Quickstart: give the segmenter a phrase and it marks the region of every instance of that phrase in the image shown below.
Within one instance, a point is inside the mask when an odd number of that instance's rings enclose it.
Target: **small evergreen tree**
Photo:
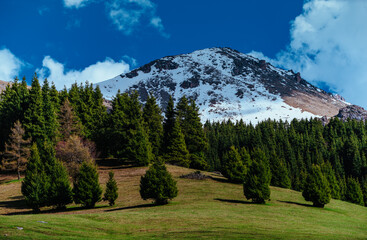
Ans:
[[[162,163],[158,158],[148,170],[145,175],[141,177],[140,184],[140,193],[141,197],[145,200],[150,199],[154,199],[155,203],[159,205],[167,204],[169,199],[172,199],[176,197],[178,192],[176,182],[171,175],[167,170],[163,162]]]
[[[265,199],[266,200],[270,199],[270,188],[269,188],[271,177],[270,170],[268,165],[266,161],[266,157],[264,152],[260,149],[255,149],[252,155],[252,162],[246,175],[245,176],[244,185],[243,183],[244,194],[247,199],[252,199],[253,202],[258,203],[265,203]]]
[[[93,208],[97,202],[101,201],[102,191],[99,182],[97,169],[95,165],[89,162],[83,162],[80,167],[79,171],[76,176],[73,190],[74,196],[74,200],[76,204],[80,204],[84,207],[89,208]]]
[[[29,156],[30,149],[28,145],[30,144],[30,140],[24,140],[24,136],[25,132],[19,120],[15,122],[14,126],[11,130],[11,134],[9,138],[9,143],[5,144],[5,151],[3,155],[3,165],[5,169],[9,169],[16,170],[18,175],[18,181],[20,178],[20,172],[25,170],[26,163]]]
[[[359,183],[358,180],[355,179],[351,177],[350,176],[347,180],[347,182],[346,187],[347,185],[345,200],[352,203],[358,204],[363,206],[364,205],[363,194]]]
[[[118,197],[118,189],[116,181],[114,178],[114,174],[111,170],[109,173],[109,179],[106,184],[106,189],[105,191],[103,200],[106,201],[108,201],[110,206],[113,206],[115,203],[115,201]]]
[[[328,161],[327,163],[324,163],[321,165],[321,169],[329,184],[329,186],[331,193],[331,197],[334,199],[340,199],[341,197],[340,191],[340,187],[335,175],[335,173],[330,163]]]
[[[231,146],[228,152],[224,156],[224,160],[225,166],[222,172],[224,176],[228,178],[229,181],[236,183],[243,183],[244,181],[244,177],[246,173],[246,167],[242,161],[241,157],[237,150],[234,146]]]
[[[53,165],[51,174],[50,179],[51,177],[50,189],[48,192],[49,197],[49,201],[48,205],[57,207],[57,209],[65,209],[66,205],[72,203],[73,201],[73,194],[68,174],[66,169],[60,161],[55,159],[55,161]]]
[[[323,208],[325,204],[329,203],[331,198],[329,184],[322,172],[320,166],[316,165],[312,165],[311,169],[307,176],[306,180],[304,184],[304,189],[302,193],[302,194],[306,201],[311,201],[315,207],[319,207]]]
[[[290,188],[291,186],[291,181],[289,177],[287,168],[285,162],[280,159],[274,152],[271,156],[270,164],[271,170],[271,185],[274,186],[285,188]]]
[[[24,197],[28,206],[32,208],[35,212],[39,212],[41,207],[46,206],[48,203],[49,197],[48,199],[49,182],[48,178],[43,168],[37,146],[38,145],[34,144],[31,149],[31,154],[28,162],[24,180],[22,182],[21,190]]]

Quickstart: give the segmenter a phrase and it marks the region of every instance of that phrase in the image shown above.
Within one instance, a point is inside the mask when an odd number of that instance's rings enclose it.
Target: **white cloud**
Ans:
[[[70,8],[74,8],[72,7],[78,8],[83,7],[91,0],[64,0],[64,3],[65,7]]]
[[[314,83],[320,82],[324,82],[333,88],[333,90],[341,94],[349,101],[358,105],[367,106],[367,39],[367,1],[327,0],[312,0],[304,2],[303,13],[296,18],[292,23],[290,32],[291,36],[291,41],[288,48],[278,53],[276,59],[270,61],[279,66],[301,72],[303,78]]]
[[[129,72],[129,65],[122,60],[116,63],[112,58],[107,58],[102,62],[98,62],[85,68],[81,70],[65,70],[65,66],[48,56],[43,59],[43,69],[37,69],[38,74],[40,75],[40,79],[47,78],[50,82],[54,82],[57,89],[62,89],[64,86],[69,87],[75,82],[80,83],[84,83],[87,81],[91,83],[95,83],[103,81],[109,79],[125,72]]]
[[[156,5],[149,0],[113,0],[106,4],[109,16],[113,23],[117,26],[118,30],[122,31],[124,34],[129,35],[141,24],[145,22],[149,25],[157,29],[162,36],[167,38],[170,36],[164,31],[164,27],[161,18],[156,15]]]
[[[9,50],[5,48],[1,49],[0,50],[0,80],[8,81],[12,81],[17,76],[18,76],[21,70],[25,65],[25,63],[18,58]]]

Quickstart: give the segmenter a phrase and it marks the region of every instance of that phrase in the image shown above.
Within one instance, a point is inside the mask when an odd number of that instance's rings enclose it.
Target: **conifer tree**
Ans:
[[[346,194],[345,199],[346,201],[360,205],[364,206],[363,194],[361,189],[360,184],[357,180],[351,177],[349,177],[348,179],[347,177],[346,190]]]
[[[51,206],[56,206],[58,210],[59,209],[65,209],[66,205],[67,205],[73,202],[73,194],[72,189],[70,185],[70,181],[66,169],[63,165],[59,160],[54,159],[54,162],[50,176],[51,183],[50,184],[50,188],[48,192],[48,196],[49,200],[48,205]]]
[[[252,162],[246,175],[245,176],[244,185],[243,183],[244,194],[246,198],[251,200],[256,203],[265,203],[266,200],[270,199],[270,191],[269,184],[270,186],[271,176],[269,166],[264,152],[260,149],[255,149],[253,153],[251,154],[252,158]]]
[[[93,208],[97,202],[101,201],[102,191],[99,182],[99,177],[96,166],[89,162],[83,162],[80,167],[79,171],[76,176],[73,190],[74,196],[74,200],[76,204],[80,204],[84,207],[89,208]]]
[[[228,178],[229,181],[236,183],[243,183],[244,181],[244,177],[246,173],[246,167],[243,162],[239,153],[235,147],[231,146],[228,152],[224,155],[224,159],[225,165],[223,171],[223,175]]]
[[[106,184],[106,189],[105,191],[103,200],[106,201],[108,201],[110,206],[111,206],[115,205],[115,201],[118,197],[118,189],[116,181],[114,178],[114,174],[111,170],[109,173],[109,178]]]
[[[171,175],[167,170],[164,164],[161,160],[157,159],[153,164],[147,171],[145,175],[141,177],[140,184],[140,193],[141,197],[145,200],[150,199],[154,199],[155,203],[158,205],[168,204],[168,200],[172,199],[176,197],[178,193],[176,182]]]
[[[165,153],[163,157],[165,161],[173,164],[185,167],[190,167],[189,153],[187,150],[184,138],[184,136],[181,131],[180,125],[177,120],[175,122],[172,130],[173,131],[168,134],[168,142],[165,143],[165,147],[166,149]]]
[[[112,151],[116,157],[125,158],[123,159],[129,160],[140,166],[148,165],[152,157],[151,148],[147,134],[144,128],[142,116],[141,106],[139,102],[137,91],[129,95],[126,93],[122,94],[118,93],[113,101],[113,109],[111,115],[111,119],[110,126],[112,130],[110,138],[112,145]]]
[[[284,161],[279,158],[274,151],[271,156],[270,162],[271,174],[271,185],[274,186],[285,188],[290,188],[291,186],[291,181],[289,177],[287,167]]]
[[[331,197],[334,199],[341,199],[340,190],[339,184],[336,178],[335,173],[330,163],[328,162],[321,164],[321,169],[329,184],[329,186],[331,193]]]
[[[46,138],[45,124],[45,120],[43,112],[43,104],[41,88],[36,73],[32,80],[32,84],[29,93],[29,107],[26,109],[24,118],[24,126],[27,138],[32,138],[32,141],[36,142],[40,146],[42,145]]]
[[[20,172],[25,170],[27,160],[29,156],[30,150],[29,146],[30,142],[30,139],[25,140],[24,137],[25,133],[19,120],[15,122],[14,126],[11,130],[11,134],[9,138],[9,143],[5,144],[5,151],[3,155],[3,166],[8,169],[17,170],[18,180],[20,179]]]
[[[42,99],[43,107],[42,111],[44,116],[45,125],[45,136],[55,145],[56,141],[58,126],[57,116],[55,110],[54,105],[51,99],[50,93],[50,89],[49,84],[47,79],[45,79],[42,88]]]
[[[156,98],[152,95],[150,93],[147,100],[143,110],[143,118],[147,128],[149,139],[150,144],[151,142],[152,149],[152,153],[156,156],[158,156],[160,151],[162,139],[163,137],[163,128],[162,124],[163,118],[160,107],[158,106],[156,102]]]
[[[302,193],[302,194],[306,201],[311,201],[315,207],[319,207],[323,208],[325,204],[329,203],[331,197],[330,192],[329,185],[326,178],[325,177],[322,172],[320,166],[314,164],[311,168],[306,180],[304,184],[304,189]]]
[[[22,180],[22,185],[21,190],[24,197],[28,206],[32,208],[35,212],[39,212],[40,208],[47,205],[49,200],[48,195],[49,185],[50,183],[43,167],[38,150],[37,145],[33,144],[30,157],[28,161],[27,168],[23,182]]]
[[[170,96],[165,113],[165,116],[163,126],[163,133],[164,133],[163,137],[163,141],[161,145],[161,150],[162,154],[166,153],[167,150],[166,145],[170,140],[170,134],[173,130],[176,120],[176,113],[174,107],[174,102],[172,96]]]

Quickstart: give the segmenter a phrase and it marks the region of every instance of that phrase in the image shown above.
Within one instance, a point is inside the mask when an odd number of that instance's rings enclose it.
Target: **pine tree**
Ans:
[[[179,124],[176,120],[175,123],[173,127],[172,132],[168,134],[169,138],[168,142],[165,143],[165,149],[166,147],[165,153],[163,157],[165,161],[173,164],[185,167],[189,167],[190,165],[189,154],[187,150],[184,138],[184,136],[181,132],[181,129]]]
[[[56,138],[58,134],[57,132],[58,128],[58,124],[57,117],[53,103],[50,96],[50,90],[51,92],[47,79],[45,79],[42,88],[42,99],[43,107],[42,111],[44,116],[45,125],[45,135],[49,141],[51,141],[54,145],[56,142]]]
[[[137,91],[129,95],[126,93],[122,94],[118,93],[113,101],[113,109],[110,118],[110,124],[111,132],[110,137],[112,145],[111,149],[115,156],[121,158],[132,161],[134,163],[139,166],[148,165],[152,157],[151,148],[147,134],[144,128],[142,116],[141,106],[139,102]]]
[[[358,204],[363,206],[364,205],[363,194],[361,189],[360,184],[357,180],[351,177],[350,176],[347,180],[347,182],[346,187],[347,185],[345,200],[352,203]]]
[[[302,194],[306,201],[311,201],[315,207],[319,207],[323,208],[325,204],[329,203],[331,197],[330,193],[329,184],[322,172],[320,166],[314,164],[311,168],[306,180],[304,184],[304,189],[302,193]]]
[[[29,145],[30,141],[29,139],[25,140],[24,138],[25,132],[19,120],[15,122],[14,126],[11,130],[11,134],[9,138],[9,143],[5,145],[5,151],[3,155],[3,165],[5,169],[9,169],[16,170],[18,175],[18,181],[20,178],[20,172],[24,171],[30,151]]]
[[[271,174],[271,185],[274,186],[285,188],[290,188],[291,186],[291,181],[289,177],[287,167],[284,160],[282,160],[277,156],[275,152],[273,152],[271,156],[270,162]]]
[[[176,120],[176,113],[174,109],[174,102],[172,96],[170,96],[167,107],[165,112],[165,116],[163,126],[163,141],[161,145],[161,152],[162,154],[166,153],[167,150],[166,145],[170,140],[170,134],[173,130]]]
[[[48,191],[49,199],[48,205],[51,206],[56,206],[58,210],[59,209],[63,209],[69,204],[73,202],[73,194],[72,189],[70,185],[70,181],[66,169],[63,165],[59,160],[54,159],[54,162],[50,176],[51,183],[50,184],[50,190]]]
[[[178,193],[176,182],[171,175],[167,170],[163,162],[158,159],[153,164],[148,170],[145,175],[141,177],[140,184],[140,193],[141,197],[145,200],[150,199],[154,199],[155,203],[158,205],[168,204],[168,200],[172,199],[176,197]]]
[[[36,142],[40,146],[42,145],[46,138],[45,124],[45,120],[43,112],[43,104],[41,88],[36,73],[32,80],[32,84],[29,93],[29,106],[26,110],[24,115],[24,126],[27,138],[32,138],[32,141]]]
[[[231,146],[228,152],[224,156],[224,160],[225,164],[222,174],[226,177],[227,177],[230,182],[237,183],[243,183],[244,181],[244,177],[246,173],[246,167],[242,161],[240,154],[234,146]]]
[[[80,167],[79,171],[76,176],[73,190],[74,196],[74,200],[76,204],[80,204],[84,207],[89,208],[93,208],[97,202],[101,201],[102,191],[99,182],[99,177],[96,166],[89,162],[83,162]]]
[[[111,170],[109,173],[109,179],[106,184],[106,189],[105,191],[103,200],[106,201],[108,201],[110,206],[111,206],[115,205],[115,201],[118,197],[118,189],[116,181],[114,178],[114,174]]]
[[[22,180],[22,185],[21,190],[24,197],[28,206],[32,208],[35,212],[39,212],[41,207],[48,205],[48,195],[49,185],[50,183],[42,164],[36,143],[32,145],[30,157],[28,161],[27,168],[23,182]]]
[[[328,162],[321,164],[321,169],[329,184],[329,186],[331,193],[331,197],[334,199],[341,199],[340,190],[339,184],[336,178],[335,173],[330,163]]]
[[[158,106],[156,102],[156,98],[152,95],[150,93],[147,100],[143,110],[143,118],[148,130],[149,140],[151,144],[152,148],[152,152],[155,156],[159,156],[159,153],[163,136],[163,128],[162,124],[163,118],[160,107]]]
[[[244,185],[243,183],[244,194],[247,199],[252,199],[253,202],[258,203],[265,203],[266,200],[270,199],[270,188],[269,188],[271,177],[269,166],[268,166],[265,154],[261,149],[255,149],[253,153],[251,154],[252,158],[252,162],[246,175],[245,176]]]

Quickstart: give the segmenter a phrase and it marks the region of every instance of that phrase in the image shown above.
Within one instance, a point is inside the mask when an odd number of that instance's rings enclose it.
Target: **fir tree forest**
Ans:
[[[111,109],[106,109],[100,89],[88,83],[81,85],[73,84],[71,88],[59,91],[45,79],[41,85],[36,74],[32,80],[31,88],[27,86],[25,79],[21,81],[17,79],[3,91],[0,97],[0,142],[1,162],[3,170],[9,170],[25,174],[22,184],[22,192],[28,205],[37,212],[44,206],[54,206],[61,209],[73,201],[89,208],[102,199],[102,189],[98,182],[97,166],[93,159],[98,158],[105,160],[116,159],[138,166],[147,166],[152,163],[152,168],[142,180],[141,187],[157,181],[148,179],[148,175],[164,177],[166,193],[153,193],[152,187],[147,190],[141,189],[143,199],[152,198],[161,205],[177,195],[177,190],[174,182],[162,164],[166,163],[201,170],[221,172],[230,182],[243,184],[245,198],[263,204],[270,196],[269,185],[301,191],[306,201],[312,201],[314,206],[322,207],[329,202],[330,198],[344,200],[367,207],[367,122],[353,120],[343,121],[333,117],[325,126],[319,119],[301,120],[294,119],[290,122],[268,120],[255,125],[247,124],[242,121],[207,122],[202,125],[198,108],[194,100],[183,97],[175,101],[171,95],[166,109],[161,109],[151,94],[144,106],[140,101],[137,92],[124,93],[118,92],[111,102]],[[104,197],[112,206],[117,197],[116,190],[116,183],[111,172],[108,190]]]

